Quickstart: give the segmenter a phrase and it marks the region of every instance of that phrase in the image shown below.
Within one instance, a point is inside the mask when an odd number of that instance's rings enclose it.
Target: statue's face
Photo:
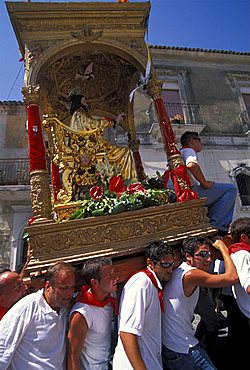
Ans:
[[[81,103],[87,107],[88,105],[85,97],[83,96],[81,99]]]
[[[81,156],[81,162],[82,166],[88,166],[90,162],[90,157],[87,155],[85,154]]]

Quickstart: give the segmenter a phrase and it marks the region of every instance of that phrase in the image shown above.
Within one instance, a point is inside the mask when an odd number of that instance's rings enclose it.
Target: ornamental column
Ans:
[[[180,152],[176,147],[174,134],[161,94],[163,82],[160,80],[155,79],[151,79],[148,84],[148,89],[149,93],[153,99],[163,139],[164,147],[165,152],[168,158],[169,164],[169,169],[170,173],[173,183],[178,202],[181,202],[186,200],[197,199],[198,197],[196,192],[192,191],[191,186],[190,180],[187,173],[186,167],[183,162]]]
[[[39,86],[28,86],[22,88],[22,92],[27,109],[28,117],[28,131],[29,147],[30,169],[30,178],[31,194],[30,192],[33,214],[35,219],[45,218],[46,219],[52,219],[52,214],[51,197],[49,185],[49,179],[47,170],[45,145],[43,139],[42,129],[39,109],[40,95],[40,87]]]

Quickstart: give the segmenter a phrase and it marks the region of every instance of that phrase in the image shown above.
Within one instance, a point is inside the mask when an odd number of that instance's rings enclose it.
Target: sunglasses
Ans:
[[[170,262],[155,262],[158,263],[163,269],[167,269],[174,265],[174,261]]]
[[[209,259],[207,258],[211,257],[211,252],[209,251],[201,251],[198,253],[193,255],[196,257],[199,257],[203,259]]]

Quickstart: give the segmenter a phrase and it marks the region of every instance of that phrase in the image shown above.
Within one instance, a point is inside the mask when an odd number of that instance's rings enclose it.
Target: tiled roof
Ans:
[[[23,101],[9,100],[7,101],[0,101],[0,105],[22,105],[24,104]]]
[[[192,48],[175,46],[171,46],[155,45],[151,45],[149,46],[150,48],[159,49],[175,50],[190,51],[202,52],[215,53],[225,54],[242,55],[249,55],[250,57],[250,52],[241,52],[226,50],[207,49],[197,48]]]

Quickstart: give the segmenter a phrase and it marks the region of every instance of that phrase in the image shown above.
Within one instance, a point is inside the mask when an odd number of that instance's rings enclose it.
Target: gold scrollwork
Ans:
[[[30,86],[24,86],[21,91],[23,95],[24,102],[27,106],[31,104],[35,104],[39,105],[41,97],[40,96],[40,85],[34,86],[28,85]]]
[[[154,99],[160,98],[161,96],[163,81],[153,78],[149,80],[147,87],[149,93],[153,98]]]
[[[174,155],[170,157],[169,158],[169,168],[172,170],[176,169],[178,166],[179,168],[179,166],[184,164],[182,158],[180,154],[175,154],[177,155]]]
[[[35,218],[43,218],[52,219],[52,208],[51,204],[50,195],[48,175],[47,171],[40,170],[36,170],[31,172],[30,177],[31,192],[30,193],[32,203],[32,207],[33,213]]]

